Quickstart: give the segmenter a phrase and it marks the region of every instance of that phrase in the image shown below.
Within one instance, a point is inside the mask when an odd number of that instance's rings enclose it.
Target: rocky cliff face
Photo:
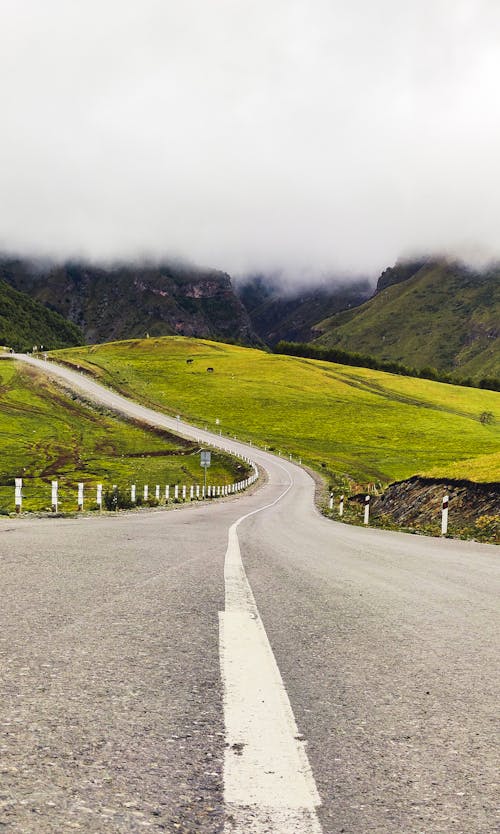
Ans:
[[[131,265],[104,267],[81,263],[69,263],[54,265],[41,265],[21,259],[3,258],[0,262],[0,276],[12,286],[36,299],[78,325],[83,330],[87,343],[99,342],[152,335],[183,335],[224,340],[232,340],[248,344],[258,343],[245,308],[234,293],[229,276],[223,272],[172,265]]]

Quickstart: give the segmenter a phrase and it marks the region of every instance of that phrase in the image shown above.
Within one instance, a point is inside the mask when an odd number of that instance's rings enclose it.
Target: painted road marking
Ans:
[[[220,613],[220,646],[221,668],[224,690],[224,709],[226,733],[226,746],[224,764],[224,794],[226,810],[225,834],[321,834],[322,830],[315,810],[321,803],[307,756],[279,670],[256,605],[241,559],[237,528],[244,519],[277,503],[292,487],[292,481],[285,491],[272,503],[242,517],[230,527],[225,562],[225,611]]]

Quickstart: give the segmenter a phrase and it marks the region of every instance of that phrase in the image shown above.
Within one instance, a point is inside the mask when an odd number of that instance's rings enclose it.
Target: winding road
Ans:
[[[491,834],[498,825],[495,782],[498,772],[498,549],[492,546],[351,527],[322,518],[313,503],[314,484],[308,474],[295,464],[144,408],[68,369],[19,356],[64,380],[93,399],[137,418],[251,457],[267,475],[259,489],[211,505],[195,504],[173,510],[68,519],[0,519],[0,648],[1,670],[0,757],[0,832],[27,834],[162,832],[188,834]]]

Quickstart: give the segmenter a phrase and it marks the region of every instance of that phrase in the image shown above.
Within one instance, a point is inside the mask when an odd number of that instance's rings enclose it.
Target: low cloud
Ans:
[[[0,38],[0,70],[5,81],[2,93],[0,247],[30,254],[98,259],[176,257],[237,273],[273,271],[315,280],[324,275],[374,275],[400,257],[425,252],[444,252],[484,261],[499,257],[500,174],[498,93],[500,5],[494,0],[424,0],[416,5],[393,0],[312,0],[221,0],[166,3],[162,0],[89,0],[85,4],[71,0],[5,0]]]

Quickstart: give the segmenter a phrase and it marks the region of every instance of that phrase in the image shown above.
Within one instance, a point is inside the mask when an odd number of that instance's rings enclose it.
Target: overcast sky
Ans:
[[[0,0],[0,196],[0,247],[12,251],[95,258],[179,257],[232,272],[281,269],[314,277],[327,273],[375,274],[401,256],[445,251],[473,258],[500,256],[500,0],[165,0]]]

